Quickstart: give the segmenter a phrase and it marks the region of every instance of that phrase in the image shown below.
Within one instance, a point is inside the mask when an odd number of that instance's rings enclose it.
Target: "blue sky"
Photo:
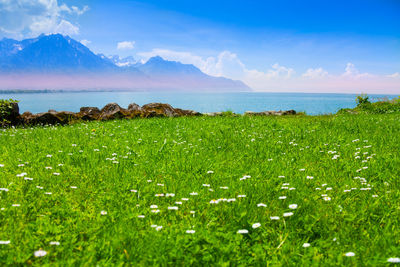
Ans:
[[[382,87],[389,86],[392,91],[400,88],[400,1],[394,0],[300,1],[295,0],[265,1],[201,1],[167,0],[163,1],[97,0],[14,0],[19,6],[11,4],[6,0],[0,0],[0,37],[23,38],[36,35],[41,31],[47,33],[60,32],[82,41],[95,52],[109,55],[132,56],[139,60],[145,60],[152,56],[159,54],[165,58],[193,64],[210,75],[241,79],[260,90],[277,87],[287,90],[301,83],[303,87],[314,87],[313,83],[304,79],[317,79],[314,86],[321,86],[322,81],[330,82],[338,86],[343,86],[343,91],[357,83],[360,87],[371,84],[371,79]],[[353,79],[353,83],[347,81],[348,87],[344,85],[344,81]]]

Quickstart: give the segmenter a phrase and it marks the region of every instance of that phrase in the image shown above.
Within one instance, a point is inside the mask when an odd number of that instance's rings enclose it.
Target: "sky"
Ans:
[[[0,0],[0,37],[19,39],[34,37],[42,33],[62,33],[80,41],[96,53],[102,53],[106,55],[132,56],[137,60],[145,61],[152,56],[159,55],[166,59],[194,65],[209,75],[226,77],[243,81],[257,91],[285,91],[357,93],[387,93],[400,94],[400,0],[344,0],[328,1],[315,0],[245,1],[152,0],[142,1],[118,0]]]

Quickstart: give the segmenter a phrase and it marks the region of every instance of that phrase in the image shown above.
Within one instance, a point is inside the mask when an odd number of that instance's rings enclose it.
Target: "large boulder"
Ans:
[[[191,110],[182,110],[184,109],[175,108],[175,112],[178,113],[179,116],[201,116],[202,114],[202,113]]]
[[[26,112],[21,115],[21,119],[23,123],[30,125],[50,125],[63,124],[67,124],[78,119],[78,117],[75,113],[71,112],[65,111],[58,112],[54,110],[50,110],[47,112],[40,113],[36,114],[33,114],[29,112]]]
[[[179,116],[179,115],[172,106],[168,104],[158,103],[150,103],[150,104],[143,105],[141,109],[143,118],[144,117],[175,117]]]
[[[96,120],[100,117],[101,111],[96,107],[82,107],[81,106],[80,111],[77,115],[83,120],[85,120],[89,121]]]
[[[117,103],[109,103],[101,109],[99,119],[102,120],[108,120],[119,119],[127,117],[129,115],[127,111],[119,106]]]
[[[281,111],[265,111],[259,112],[247,111],[243,114],[246,116],[274,116],[291,115],[295,115],[296,113],[296,111],[295,110],[291,110],[283,111],[279,110]]]
[[[139,105],[135,103],[132,103],[128,105],[128,107],[127,111],[129,115],[127,116],[130,118],[140,117],[142,114],[142,109]]]

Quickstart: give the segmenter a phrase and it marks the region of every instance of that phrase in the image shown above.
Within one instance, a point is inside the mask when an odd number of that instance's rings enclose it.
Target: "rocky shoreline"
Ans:
[[[110,103],[106,105],[101,109],[94,107],[81,107],[79,112],[75,113],[74,112],[49,110],[48,112],[33,114],[29,112],[19,113],[19,108],[18,103],[11,103],[10,112],[5,118],[0,118],[4,121],[8,121],[8,125],[14,126],[19,125],[54,125],[59,124],[61,125],[68,124],[80,121],[104,121],[118,119],[149,118],[158,117],[172,117],[195,116],[223,116],[227,114],[227,112],[202,113],[191,110],[185,110],[177,108],[173,108],[171,105],[163,103],[152,103],[141,106],[134,103],[130,104],[127,109],[121,107],[116,103]],[[296,115],[296,111],[292,110],[285,111],[272,111],[254,112],[248,111],[243,114],[246,116],[267,116]],[[234,113],[229,112],[229,115],[239,115]]]

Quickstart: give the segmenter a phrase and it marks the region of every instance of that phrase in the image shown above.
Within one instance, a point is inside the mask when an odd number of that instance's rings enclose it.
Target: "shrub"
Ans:
[[[12,114],[13,108],[13,103],[18,103],[18,101],[17,100],[9,99],[0,99],[0,125],[2,126],[6,125],[10,123],[10,115]]]
[[[358,95],[356,98],[357,106],[368,104],[370,104],[369,97],[367,94],[360,94],[362,95]]]

